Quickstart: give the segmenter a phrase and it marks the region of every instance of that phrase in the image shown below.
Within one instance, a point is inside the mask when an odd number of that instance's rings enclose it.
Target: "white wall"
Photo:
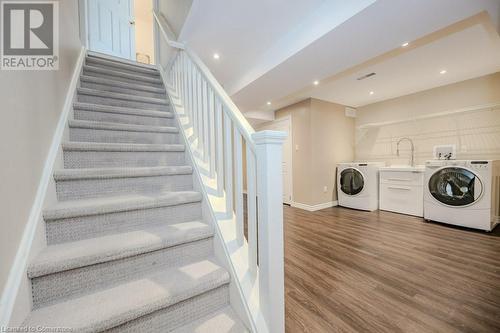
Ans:
[[[0,152],[0,173],[1,177],[0,194],[0,289],[3,290],[28,219],[54,132],[62,110],[68,87],[81,47],[79,31],[78,0],[65,0],[59,1],[60,51],[60,69],[56,71],[0,71]]]
[[[159,0],[159,10],[166,19],[170,26],[170,27],[177,37],[181,36],[180,35],[186,19],[190,11],[193,0]]]
[[[444,112],[490,104],[500,104],[500,72],[494,74],[449,85],[389,100],[358,108],[355,155],[357,161],[384,161],[394,164],[408,163],[409,150],[408,145],[404,144],[405,150],[401,150],[401,158],[396,157],[396,141],[403,136],[408,136],[413,139],[416,147],[416,160],[420,165],[432,157],[432,149],[434,145],[447,144],[457,144],[457,158],[462,159],[500,159],[500,105],[492,110],[485,110],[411,121],[365,129],[357,127],[373,123],[410,119],[425,115],[434,115]]]

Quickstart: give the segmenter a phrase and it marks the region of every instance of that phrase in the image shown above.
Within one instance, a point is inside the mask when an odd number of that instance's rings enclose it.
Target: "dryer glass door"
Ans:
[[[482,191],[481,184],[475,174],[466,169],[458,167],[445,167],[434,173],[429,180],[429,190],[433,197],[440,202],[446,205],[453,206],[465,206],[473,204]]]
[[[364,179],[362,174],[357,170],[353,168],[347,168],[341,172],[340,183],[341,191],[348,195],[354,195],[358,194],[363,190],[364,184]]]

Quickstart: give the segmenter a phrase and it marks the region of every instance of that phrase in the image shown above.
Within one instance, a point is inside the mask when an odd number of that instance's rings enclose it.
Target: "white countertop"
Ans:
[[[380,171],[397,171],[402,172],[400,171],[417,172],[425,172],[425,166],[423,165],[418,165],[413,167],[408,165],[392,165],[394,166],[379,167]]]

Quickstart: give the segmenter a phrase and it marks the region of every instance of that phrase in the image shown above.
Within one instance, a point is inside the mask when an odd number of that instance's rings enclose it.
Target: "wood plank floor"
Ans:
[[[388,212],[364,212],[335,207],[312,213],[284,206],[285,244],[286,333],[302,332],[500,332],[500,226],[491,234],[434,223],[425,223],[422,219]]]

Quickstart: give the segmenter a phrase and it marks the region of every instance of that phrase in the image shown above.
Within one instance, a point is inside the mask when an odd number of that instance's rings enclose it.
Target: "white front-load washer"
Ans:
[[[424,198],[424,219],[482,230],[491,231],[500,221],[500,161],[482,160],[433,160],[426,163]]]
[[[338,202],[339,206],[362,210],[370,211],[377,210],[379,205],[379,168],[386,165],[382,162],[352,162],[350,163],[340,163],[337,167],[337,182]]]

